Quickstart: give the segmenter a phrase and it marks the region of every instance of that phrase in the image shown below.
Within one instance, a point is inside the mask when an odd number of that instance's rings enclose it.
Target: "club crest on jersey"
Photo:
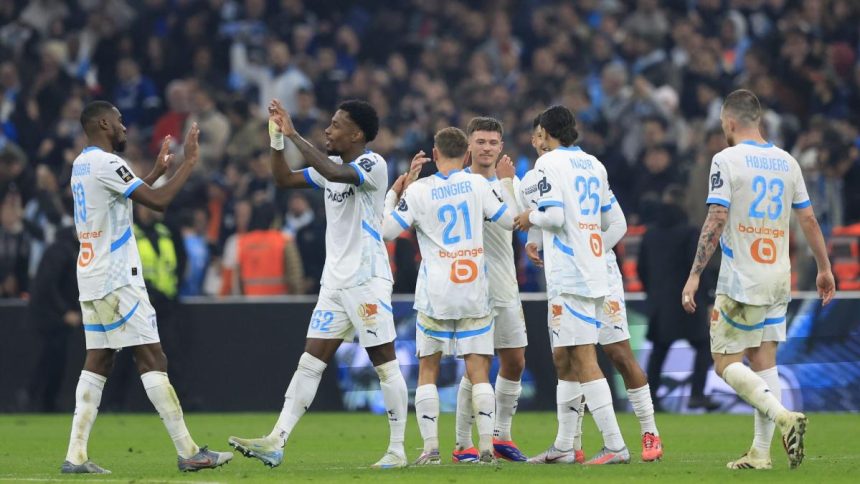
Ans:
[[[561,305],[553,304],[551,306],[551,325],[556,327],[560,325],[560,320],[562,316],[562,311],[563,309]]]
[[[723,186],[724,182],[721,177],[721,173],[722,172],[718,171],[712,175],[711,174],[710,181],[711,189],[712,191]]]
[[[364,171],[369,173],[376,162],[373,160],[369,158],[365,158],[361,159],[357,162],[358,166],[362,168]]]
[[[548,181],[546,176],[544,176],[538,183],[539,196],[540,195],[545,195],[544,194],[549,192],[552,188],[551,184]]]
[[[378,313],[378,304],[370,303],[364,303],[359,305],[358,312],[359,315],[366,324],[368,324],[374,321],[376,316]]]
[[[127,183],[131,181],[134,177],[134,176],[126,166],[121,166],[115,171],[123,182]]]
[[[408,210],[408,206],[406,201],[405,198],[401,198],[397,206],[397,210],[400,211],[404,212]]]

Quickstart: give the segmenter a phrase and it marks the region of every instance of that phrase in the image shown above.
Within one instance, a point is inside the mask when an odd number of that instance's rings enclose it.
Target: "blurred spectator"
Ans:
[[[179,248],[185,244],[177,244],[174,236],[168,228],[160,220],[161,214],[150,209],[140,204],[135,204],[134,225],[134,233],[140,255],[143,275],[151,302],[160,318],[166,320],[170,318],[171,306],[178,293],[179,285],[178,280],[181,268]]]
[[[291,63],[290,49],[287,43],[279,41],[272,41],[268,46],[268,66],[255,65],[249,60],[246,45],[240,41],[235,41],[231,47],[230,53],[231,67],[233,73],[257,89],[258,93],[257,109],[260,115],[266,115],[267,104],[273,99],[279,99],[288,112],[295,112],[298,106],[297,98],[299,90],[312,88],[310,80],[299,68]]]
[[[324,210],[315,211],[308,200],[306,192],[294,192],[289,198],[284,230],[294,237],[301,257],[305,278],[305,292],[318,292],[322,273],[325,261],[325,230],[326,224],[324,216]]]
[[[76,269],[79,246],[74,226],[65,226],[57,231],[56,240],[46,248],[31,285],[30,299],[28,309],[29,322],[38,335],[41,345],[29,390],[33,405],[33,411],[44,412],[53,412],[58,410],[57,396],[63,380],[69,338],[82,324],[79,302]]]
[[[199,142],[199,167],[207,174],[215,173],[221,168],[227,143],[230,135],[230,125],[226,116],[218,110],[212,92],[206,87],[198,85],[193,89],[191,107],[191,114],[187,120],[184,132],[188,131],[192,123],[197,123],[200,129]]]
[[[198,296],[203,295],[203,286],[210,258],[210,253],[206,238],[206,231],[208,223],[206,210],[196,209],[187,213],[181,227],[181,231],[186,257],[185,269],[182,274],[179,292],[181,296]]]
[[[190,85],[184,80],[173,80],[166,87],[167,110],[156,120],[149,145],[149,151],[153,156],[159,152],[163,139],[167,136],[171,136],[174,140],[171,147],[174,152],[179,147],[184,135],[185,122],[190,110]]]
[[[247,164],[256,153],[265,150],[268,155],[267,123],[252,115],[248,102],[240,98],[232,101],[228,106],[227,115],[230,125],[231,136],[226,148],[226,154],[229,162],[236,162],[242,165]]]
[[[32,239],[28,275],[35,276],[37,267],[46,247],[54,242],[56,231],[63,225],[67,225],[74,222],[65,209],[59,190],[59,185],[56,175],[45,165],[39,165],[36,170],[37,176],[37,194],[24,206],[24,220]]]
[[[161,108],[161,100],[155,85],[149,78],[142,75],[138,63],[132,58],[121,58],[117,66],[117,75],[118,83],[114,91],[114,103],[123,115],[123,123],[127,128],[136,127],[149,127],[156,121],[156,115]]]
[[[29,280],[28,267],[30,253],[31,237],[24,229],[23,216],[23,210],[21,206],[21,195],[15,190],[9,190],[0,203],[0,298],[16,298],[21,297],[27,293]]]
[[[647,337],[653,344],[647,367],[648,376],[655,408],[660,408],[660,401],[657,396],[660,386],[663,365],[673,342],[684,338],[696,352],[691,379],[691,392],[687,407],[713,410],[719,406],[703,395],[708,372],[711,362],[707,302],[712,299],[708,289],[717,282],[710,271],[702,276],[702,287],[697,295],[697,312],[693,315],[686,314],[679,301],[679,296],[685,283],[694,258],[700,230],[688,223],[681,205],[683,190],[677,185],[668,188],[661,207],[653,224],[649,225],[641,243],[638,261],[638,274],[647,295],[648,327]]]

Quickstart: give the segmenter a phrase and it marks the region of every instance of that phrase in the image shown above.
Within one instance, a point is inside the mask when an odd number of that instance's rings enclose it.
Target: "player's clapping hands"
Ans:
[[[195,164],[197,163],[199,152],[199,128],[196,122],[192,124],[185,137],[184,150],[185,162]]]
[[[158,154],[155,163],[153,170],[156,179],[165,173],[169,168],[173,160],[175,155],[169,152],[170,145],[172,141],[171,135],[167,135],[163,140]]]
[[[298,133],[297,132],[293,124],[289,114],[277,99],[273,99],[268,108],[271,120],[275,122],[283,134],[288,137]]]
[[[503,155],[498,162],[496,168],[496,174],[499,179],[512,179],[515,174],[515,168],[512,161],[508,155]]]
[[[529,219],[529,216],[533,209],[529,209],[524,212],[518,215],[514,219],[514,229],[522,231],[528,231],[533,225]]]

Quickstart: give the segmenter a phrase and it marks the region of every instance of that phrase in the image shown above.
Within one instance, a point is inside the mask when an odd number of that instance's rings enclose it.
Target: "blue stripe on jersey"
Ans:
[[[706,204],[715,204],[723,206],[727,208],[731,207],[730,206],[730,202],[726,200],[720,198],[714,197],[710,197],[706,199]]]
[[[144,183],[141,179],[137,179],[137,180],[133,182],[131,186],[123,193],[124,198],[129,198],[132,193],[141,185]]]
[[[613,197],[612,197],[607,205],[601,206],[600,210],[604,213],[610,211],[614,202],[615,202],[615,198]]]
[[[308,167],[302,170],[302,172],[305,180],[310,187],[319,190],[322,188],[316,183],[314,181],[310,175]]]
[[[408,223],[394,211],[392,211],[391,214],[392,216],[404,230],[408,230],[410,227]]]
[[[459,339],[477,336],[489,332],[492,328],[493,324],[492,322],[484,327],[479,329],[464,331],[439,331],[427,329],[419,323],[416,323],[418,329],[428,336],[450,339],[455,337]]]
[[[577,151],[581,151],[581,148],[577,146],[571,145],[573,146],[560,146],[556,149],[566,151],[571,151],[575,152]]]
[[[507,205],[503,203],[501,207],[499,209],[490,219],[491,222],[495,222],[504,214],[507,209]]]
[[[101,148],[100,148],[96,146],[89,146],[87,147],[86,147],[82,150],[81,154],[84,154],[93,151],[97,150],[101,151]]]
[[[110,252],[113,252],[122,247],[130,238],[132,234],[131,227],[128,227],[126,231],[117,240],[112,242],[110,246]]]
[[[354,162],[349,164],[355,171],[359,178],[359,181],[357,185],[358,186],[362,185],[365,181],[365,177],[364,175],[357,165]]]
[[[733,258],[733,250],[725,244],[721,237],[720,240],[720,246],[723,253],[727,256],[731,258]]]
[[[553,245],[566,254],[570,256],[574,256],[574,252],[572,248],[568,246],[561,242],[557,235],[553,237]]]
[[[587,323],[595,326],[600,329],[601,323],[596,319],[580,313],[576,311],[566,303],[564,303],[564,307],[574,316],[582,320]]]
[[[762,148],[770,148],[774,146],[773,143],[768,142],[764,143],[759,143],[751,140],[747,140],[740,143],[744,144]]]
[[[550,207],[562,207],[563,209],[564,205],[563,202],[554,200],[540,200],[538,203],[538,208],[540,209],[544,209]]]
[[[792,203],[792,208],[795,209],[800,209],[808,207],[812,206],[811,205],[811,201],[809,200],[803,201],[805,202]]]
[[[93,323],[95,324],[83,324],[85,331],[98,332],[107,332],[118,328],[128,321],[136,311],[139,306],[140,302],[139,300],[131,309],[128,313],[119,320],[109,324]]]
[[[380,299],[378,299],[378,301],[382,307],[388,311],[389,312],[393,314],[393,310],[392,306]]]
[[[786,316],[781,316],[783,317],[770,318],[766,318],[763,323],[765,326],[770,325],[774,325],[782,323],[786,321]]]
[[[772,318],[767,318],[762,322],[751,325],[747,325],[739,323],[733,320],[720,308],[720,314],[727,323],[732,326],[743,331],[752,331],[761,329],[769,325],[774,325],[784,323],[787,317],[784,316]]]
[[[366,222],[367,221],[362,220],[362,228],[369,233],[372,237],[378,241],[382,241],[381,235],[372,227]]]
[[[458,169],[456,169],[449,171],[448,175],[445,175],[440,172],[436,172],[435,175],[436,176],[444,180],[446,180],[451,176],[456,173],[460,171],[462,171]]]

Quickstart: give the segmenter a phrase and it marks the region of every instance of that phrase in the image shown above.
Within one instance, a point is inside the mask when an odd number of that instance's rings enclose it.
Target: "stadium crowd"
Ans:
[[[678,0],[484,1],[405,0],[400,2],[318,0],[0,0],[0,298],[21,298],[37,290],[39,264],[51,244],[70,244],[62,231],[74,221],[69,183],[71,163],[86,146],[78,116],[88,100],[107,99],[120,109],[130,137],[124,156],[140,176],[149,172],[163,137],[171,136],[173,151],[180,152],[183,135],[192,121],[201,125],[199,171],[164,218],[141,207],[136,208],[137,238],[155,270],[147,272],[150,293],[166,297],[241,294],[244,278],[281,274],[286,282],[262,293],[315,293],[322,270],[325,226],[321,200],[314,192],[278,190],[270,173],[265,107],[273,97],[282,100],[300,133],[322,146],[325,127],[341,99],[368,99],[381,115],[381,130],[371,148],[389,161],[392,183],[418,150],[430,151],[433,133],[444,126],[464,126],[473,115],[493,116],[505,123],[505,150],[523,174],[535,162],[530,140],[533,117],[550,104],[561,103],[576,112],[581,146],[602,160],[630,225],[703,223],[711,155],[726,147],[718,119],[723,95],[741,86],[753,90],[764,103],[766,136],[799,159],[824,230],[860,223],[860,5],[850,0]],[[405,235],[389,248],[396,271],[395,292],[413,293],[418,260],[415,240]],[[796,254],[800,290],[814,285],[814,265],[806,254]],[[539,290],[537,272],[520,254],[521,288]],[[250,255],[242,236],[256,232],[263,252]],[[284,267],[262,267],[254,261],[278,252]],[[304,165],[298,152],[291,153],[294,169]]]

